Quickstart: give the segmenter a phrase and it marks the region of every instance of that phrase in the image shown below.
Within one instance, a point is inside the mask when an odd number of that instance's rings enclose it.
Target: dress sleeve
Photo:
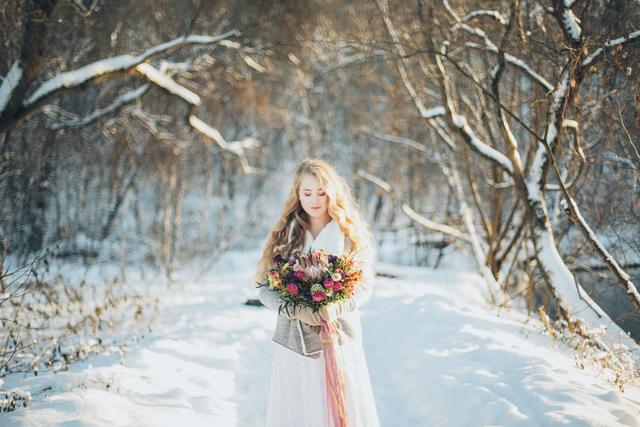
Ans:
[[[280,302],[279,296],[279,292],[271,289],[267,286],[262,286],[258,288],[259,298],[262,304],[271,310],[275,311],[277,312],[279,308]]]

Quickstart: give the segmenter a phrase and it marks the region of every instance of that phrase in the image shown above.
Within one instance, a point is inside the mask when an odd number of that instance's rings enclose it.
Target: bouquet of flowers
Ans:
[[[280,299],[285,303],[279,308],[287,310],[292,305],[306,305],[317,311],[323,306],[349,297],[359,282],[363,271],[357,264],[356,260],[348,254],[338,255],[329,254],[320,249],[310,249],[305,253],[285,259],[278,255],[273,260],[276,266],[270,270],[262,281],[258,283],[257,287],[266,286],[270,289],[279,291]]]

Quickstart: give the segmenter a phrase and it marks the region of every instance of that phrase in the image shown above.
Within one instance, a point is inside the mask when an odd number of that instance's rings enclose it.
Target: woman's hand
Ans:
[[[300,305],[293,308],[293,317],[307,324],[314,326],[322,326],[322,319],[326,320],[330,323],[338,319],[337,305],[333,303],[321,307],[318,311],[314,311],[311,307]]]
[[[321,326],[322,323],[318,312],[314,312],[310,307],[306,306],[296,306],[294,310],[294,317],[299,320],[307,324],[314,326]]]
[[[322,306],[319,310],[319,315],[330,323],[335,321],[338,317],[337,309],[337,305],[333,303],[330,303],[330,304]]]

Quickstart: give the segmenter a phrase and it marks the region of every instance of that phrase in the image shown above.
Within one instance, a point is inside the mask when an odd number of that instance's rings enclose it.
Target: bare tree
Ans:
[[[621,342],[633,350],[637,346],[609,317],[583,289],[560,254],[547,208],[547,193],[561,191],[564,206],[572,221],[603,262],[617,277],[636,309],[640,307],[640,296],[630,277],[599,240],[568,190],[579,181],[579,170],[567,184],[568,170],[560,170],[558,152],[565,139],[584,160],[584,151],[580,144],[580,122],[571,112],[580,113],[579,92],[582,83],[598,63],[620,49],[637,49],[640,32],[637,28],[623,33],[612,33],[597,43],[582,31],[577,13],[578,2],[555,1],[550,7],[527,1],[499,2],[478,2],[475,8],[465,4],[452,6],[447,0],[418,2],[418,19],[412,24],[421,28],[421,33],[405,31],[411,24],[396,28],[390,6],[384,0],[375,0],[391,43],[397,70],[406,91],[420,116],[448,148],[452,159],[470,151],[500,173],[496,176],[513,189],[507,222],[502,230],[492,230],[486,217],[482,193],[478,195],[477,181],[466,167],[469,183],[464,192],[472,196],[476,210],[482,221],[489,252],[485,253],[483,263],[499,260],[491,269],[497,280],[514,262],[500,266],[515,253],[531,253],[535,264],[552,291],[571,329],[592,338],[597,347],[608,352],[614,366],[622,367],[625,359],[617,357],[616,343]],[[430,106],[426,106],[414,83],[419,77],[436,83]],[[547,15],[553,20],[544,22],[551,28],[534,34],[534,24]],[[410,8],[396,7],[397,20],[405,19]],[[539,97],[537,105],[546,104],[546,111],[529,104],[536,93]],[[558,184],[546,184],[550,167]],[[604,324],[608,329],[604,340],[596,332]],[[553,54],[538,55],[537,46],[542,46]],[[522,220],[518,226],[511,221],[519,216]],[[522,141],[533,141],[528,150]],[[522,239],[523,226],[527,226],[526,238]],[[459,201],[465,207],[464,194]],[[508,5],[508,12],[499,9]],[[528,249],[523,252],[519,248],[523,245]]]

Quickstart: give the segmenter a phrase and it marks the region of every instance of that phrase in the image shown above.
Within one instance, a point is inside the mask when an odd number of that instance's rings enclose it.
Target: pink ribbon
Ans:
[[[344,385],[344,376],[341,368],[338,363],[334,346],[334,335],[335,329],[327,320],[321,317],[322,322],[320,335],[323,345],[323,353],[325,360],[325,371],[327,399],[328,409],[333,418],[335,427],[348,427],[348,423],[346,411]]]

